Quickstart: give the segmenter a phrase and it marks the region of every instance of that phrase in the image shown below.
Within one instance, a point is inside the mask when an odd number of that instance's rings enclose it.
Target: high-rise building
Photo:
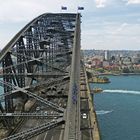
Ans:
[[[138,52],[137,57],[140,58],[140,53],[139,54]]]
[[[109,50],[106,50],[104,54],[105,61],[106,60],[110,60],[110,54]]]

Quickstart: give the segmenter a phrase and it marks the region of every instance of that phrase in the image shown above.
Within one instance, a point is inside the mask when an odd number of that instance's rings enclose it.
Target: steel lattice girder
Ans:
[[[64,109],[52,103],[47,101],[31,92],[25,89],[33,85],[33,79],[36,76],[30,77],[25,77],[26,73],[32,73],[33,76],[42,66],[42,70],[47,72],[51,69],[54,71],[58,71],[62,73],[66,72],[65,69],[67,65],[68,67],[71,63],[71,56],[72,52],[73,42],[75,27],[76,18],[76,14],[44,14],[31,21],[29,24],[28,24],[18,33],[16,35],[5,47],[0,54],[0,62],[3,63],[3,75],[4,79],[3,83],[0,83],[4,85],[5,95],[5,103],[7,104],[5,107],[6,112],[13,112],[14,110],[12,102],[13,97],[11,93],[15,93],[19,91],[24,93],[42,102],[47,105],[51,108],[56,110],[59,112],[64,112]],[[55,64],[59,64],[60,59],[57,58],[62,57],[64,62],[60,64],[58,68]],[[47,82],[43,82],[38,83],[38,85],[42,85]],[[9,99],[6,102],[7,97],[11,100],[9,103]],[[8,61],[5,59],[8,55]],[[63,64],[65,68],[61,69]],[[3,112],[4,108],[1,108],[2,113]],[[63,74],[62,77],[63,80]]]
[[[27,72],[29,73],[33,73],[37,70],[39,65],[46,65],[46,70],[44,71],[47,71],[48,67],[49,67],[55,68],[57,66],[53,66],[54,60],[55,62],[56,57],[60,56],[60,54],[64,54],[71,47],[72,49],[73,40],[74,26],[73,22],[75,22],[76,14],[43,14],[32,21],[21,30],[6,46],[1,52],[0,55],[0,61],[3,62],[4,81],[12,83],[13,82],[19,86],[21,88],[26,86],[25,80],[25,76]],[[12,101],[12,97],[11,99],[11,103],[10,104],[9,100],[4,102],[6,102],[6,108],[7,112],[13,109]],[[4,86],[5,92],[11,91],[13,90],[9,88],[11,87]],[[8,59],[6,57],[8,53],[9,59],[11,56],[11,61],[7,62]],[[68,59],[70,54],[69,53],[65,56],[66,55],[62,56],[67,58],[65,59]],[[33,77],[28,77],[31,85],[32,81]],[[54,70],[59,70],[63,72],[65,71],[60,69],[61,68],[57,68]],[[46,57],[41,60],[40,60],[44,55],[44,53]],[[57,55],[57,52],[59,52],[59,55]],[[47,62],[42,62],[45,60]],[[39,50],[42,49],[42,51]]]

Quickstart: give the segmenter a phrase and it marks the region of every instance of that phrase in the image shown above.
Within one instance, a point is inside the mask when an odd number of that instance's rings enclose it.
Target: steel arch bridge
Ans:
[[[55,129],[63,129],[63,136],[59,136],[59,139],[69,140],[81,139],[81,121],[80,98],[81,100],[80,91],[80,68],[82,67],[82,63],[80,63],[80,32],[81,14],[58,13],[54,14],[50,13],[46,13],[36,18],[29,23],[19,32],[15,36],[5,47],[0,54],[1,71],[0,75],[1,77],[0,84],[3,88],[3,92],[0,96],[0,125],[5,135],[0,139],[7,140],[32,139],[36,136],[40,136],[38,139],[51,139],[47,134],[43,137],[39,135],[47,131]],[[83,97],[83,99],[87,99],[87,97]],[[58,139],[57,135],[54,139]],[[30,126],[26,127],[30,124]]]

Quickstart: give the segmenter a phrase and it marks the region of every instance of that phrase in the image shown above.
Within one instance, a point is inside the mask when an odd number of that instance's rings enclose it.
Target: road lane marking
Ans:
[[[48,133],[47,131],[44,137],[44,140],[46,139]]]

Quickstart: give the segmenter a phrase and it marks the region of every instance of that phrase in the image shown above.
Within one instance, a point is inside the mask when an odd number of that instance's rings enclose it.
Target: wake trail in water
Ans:
[[[98,115],[102,115],[107,114],[113,112],[113,110],[108,111],[102,110],[98,110],[100,111],[96,111],[97,116]]]
[[[103,92],[110,93],[118,93],[131,94],[140,95],[140,91],[126,90],[103,90]]]

